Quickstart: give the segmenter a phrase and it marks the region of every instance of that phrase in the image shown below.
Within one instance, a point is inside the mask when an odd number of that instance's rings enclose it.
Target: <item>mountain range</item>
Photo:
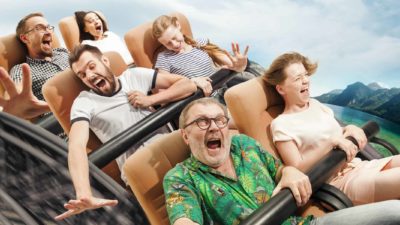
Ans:
[[[397,123],[400,123],[400,88],[392,88],[388,89],[383,87],[377,83],[373,83],[366,85],[360,82],[357,82],[347,86],[344,90],[334,90],[328,93],[315,97],[317,99],[321,102],[336,105],[349,107],[382,117],[382,118],[390,120]]]

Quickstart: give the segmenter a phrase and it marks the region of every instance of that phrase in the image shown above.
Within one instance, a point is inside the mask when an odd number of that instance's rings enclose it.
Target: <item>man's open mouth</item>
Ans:
[[[304,88],[303,90],[302,88],[300,92],[303,93],[308,92],[308,88]]]
[[[206,144],[209,149],[213,149],[220,148],[221,146],[221,140],[218,138],[213,138],[208,140],[207,140]]]
[[[104,79],[100,79],[98,80],[94,83],[97,88],[101,88],[105,86],[106,83]]]
[[[47,40],[42,40],[42,44],[48,47],[52,46],[51,45],[51,42],[53,42],[49,39],[45,39]]]

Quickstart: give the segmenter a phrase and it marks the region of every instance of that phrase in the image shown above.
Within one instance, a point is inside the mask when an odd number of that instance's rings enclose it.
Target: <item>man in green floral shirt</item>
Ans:
[[[268,201],[272,195],[278,192],[283,188],[290,188],[299,206],[307,202],[311,194],[311,186],[307,176],[293,167],[283,167],[281,162],[268,153],[253,139],[244,135],[229,136],[228,120],[226,108],[211,98],[204,98],[191,103],[183,110],[179,121],[183,138],[190,147],[192,154],[190,158],[179,164],[166,174],[164,181],[167,209],[171,224],[238,224],[264,203]],[[353,218],[360,217],[359,214],[364,212],[368,215],[374,211],[384,208],[394,207],[400,210],[400,203],[395,201],[371,207],[353,207],[353,211],[347,209],[329,214],[321,218],[315,219],[311,216],[305,218],[297,217],[292,217],[286,220],[283,224],[346,224],[343,219],[354,222]],[[354,224],[377,224],[381,221],[400,221],[400,216],[396,215],[398,211],[389,212],[389,219],[376,216],[376,211],[372,217]],[[344,217],[345,210],[350,211]]]

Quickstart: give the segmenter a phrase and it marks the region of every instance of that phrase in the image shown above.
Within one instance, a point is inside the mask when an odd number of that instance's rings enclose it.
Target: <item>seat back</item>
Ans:
[[[79,29],[76,21],[74,16],[67,16],[69,17],[65,17],[60,20],[58,25],[63,39],[66,47],[69,51],[73,50],[75,46],[79,45]]]
[[[88,89],[76,76],[70,68],[57,74],[50,79],[43,85],[42,90],[44,97],[53,113],[63,128],[66,134],[69,134],[70,128],[70,112],[73,102],[80,92]],[[104,53],[110,60],[111,69],[114,74],[120,74],[127,69],[127,66],[120,55],[115,52]],[[89,153],[96,149],[102,144],[93,132],[90,131],[89,142],[88,140],[87,151]],[[122,182],[119,178],[119,170],[114,161],[112,164],[103,170],[120,183]]]
[[[23,63],[25,61],[25,57],[27,54],[27,50],[23,46],[17,39],[17,38],[15,34],[11,34],[4,36],[0,37],[0,66],[4,68],[6,71],[10,71],[13,66],[17,64]]]
[[[190,156],[190,148],[185,144],[181,135],[180,130],[176,130],[171,133],[166,134],[149,144],[141,148],[129,157],[126,161],[123,168],[129,184],[132,190],[143,209],[149,221],[153,225],[170,225],[165,204],[165,198],[163,188],[163,179],[166,173],[178,163],[183,161]],[[237,130],[230,130],[230,135],[237,134]]]
[[[58,25],[63,39],[66,47],[70,52],[74,49],[74,47],[80,44],[79,39],[79,28],[75,18],[75,16],[67,16],[69,17],[65,17],[60,20]],[[97,14],[102,17],[103,20],[106,21],[104,16],[101,12],[96,11]]]
[[[4,68],[5,70],[9,72],[13,66],[21,63],[25,62],[27,53],[27,51],[25,47],[17,38],[15,33],[13,34],[6,35],[0,37],[0,66]],[[60,47],[60,44],[57,38],[53,32],[53,40],[52,44],[53,48]],[[0,96],[2,96],[4,91],[2,84],[0,82]]]
[[[153,37],[152,32],[152,25],[153,21],[151,21],[140,25],[128,31],[124,36],[125,42],[133,58],[136,65],[140,67],[153,68],[155,62],[157,58],[157,54],[164,49],[162,45]],[[169,15],[177,17],[182,29],[182,33],[189,37],[193,36],[189,22],[185,15],[175,12]]]
[[[168,225],[169,221],[165,205],[165,199],[162,185],[165,174],[178,163],[183,161],[190,156],[190,151],[188,147],[184,142],[179,130],[165,135],[148,145],[140,149],[130,156],[125,163],[123,168],[130,186],[137,199],[141,205],[152,225]]]
[[[278,153],[272,141],[272,137],[270,128],[270,124],[273,119],[283,111],[284,105],[283,99],[279,95],[272,86],[265,85],[261,76],[230,88],[226,92],[224,97],[230,112],[240,133],[245,134],[259,141],[264,148],[277,158],[280,158]]]

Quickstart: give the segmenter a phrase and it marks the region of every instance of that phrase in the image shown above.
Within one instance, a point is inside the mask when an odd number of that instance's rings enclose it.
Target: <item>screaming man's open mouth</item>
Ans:
[[[208,140],[206,144],[209,149],[213,149],[220,148],[221,146],[221,140],[219,139],[211,139],[209,140]]]

